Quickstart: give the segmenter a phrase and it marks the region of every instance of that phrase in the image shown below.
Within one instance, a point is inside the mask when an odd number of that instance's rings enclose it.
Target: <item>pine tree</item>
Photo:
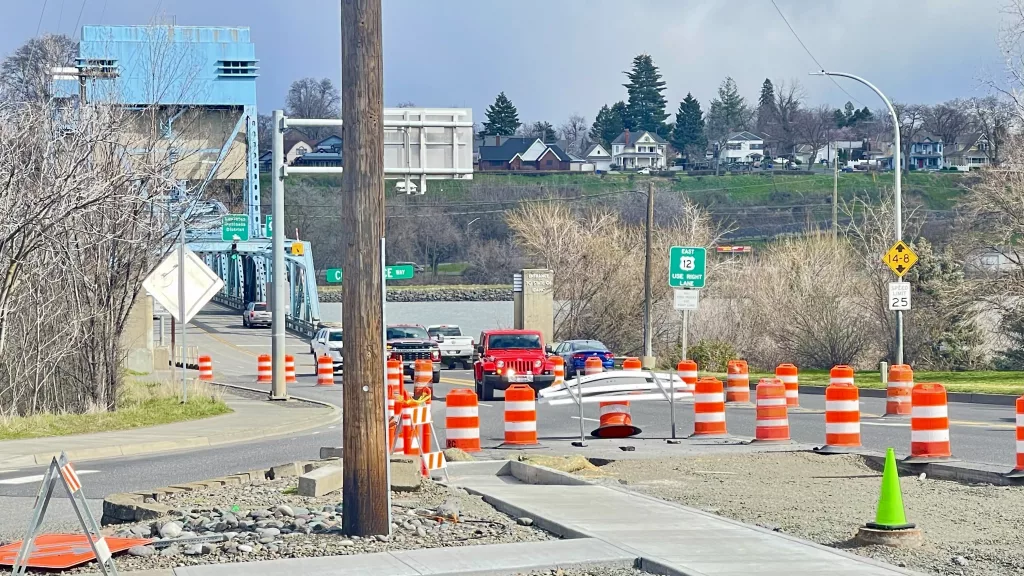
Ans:
[[[712,100],[707,117],[708,131],[709,137],[719,140],[723,140],[736,131],[747,129],[752,115],[745,99],[739,93],[735,82],[731,77],[727,77],[719,87],[717,98]]]
[[[497,97],[495,101],[485,112],[487,119],[483,124],[482,135],[514,135],[520,124],[516,108],[502,91]]]
[[[689,162],[691,154],[700,155],[706,150],[707,140],[704,130],[705,123],[700,104],[689,92],[680,104],[676,115],[674,128],[671,134],[671,142],[674,148],[684,156]]]
[[[650,55],[642,54],[634,57],[632,71],[625,73],[630,81],[624,85],[628,93],[627,115],[629,119],[627,123],[631,129],[651,131],[663,136],[667,135],[667,127],[664,122],[670,115],[665,111],[666,105],[666,100],[663,94],[666,84],[654,63]]]
[[[763,83],[758,103],[757,116],[757,126],[756,128],[760,135],[767,133],[769,126],[775,122],[777,114],[774,86],[770,79],[766,78]]]
[[[611,108],[604,104],[597,114],[589,134],[590,139],[595,142],[600,143],[610,152],[610,142],[616,138],[624,129],[623,122],[621,115],[621,109]],[[624,103],[620,102],[615,105],[617,107],[621,104],[621,108],[625,107]]]
[[[618,101],[611,107],[611,111],[613,120],[618,119],[613,124],[613,129],[617,123],[618,130],[610,137],[613,141],[624,129],[637,129],[638,127],[633,123],[633,119],[629,116],[627,104],[623,101]],[[610,133],[613,130],[609,129]]]

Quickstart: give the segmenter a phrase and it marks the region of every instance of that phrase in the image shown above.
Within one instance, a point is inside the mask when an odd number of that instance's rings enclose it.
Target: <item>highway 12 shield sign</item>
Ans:
[[[703,288],[705,284],[706,262],[706,249],[702,247],[691,247],[673,246],[670,250],[669,275],[669,286],[675,288]]]

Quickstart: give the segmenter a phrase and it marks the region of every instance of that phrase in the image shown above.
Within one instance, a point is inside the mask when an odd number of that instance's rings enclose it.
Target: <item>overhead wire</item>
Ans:
[[[78,35],[79,28],[86,4],[87,4],[88,0],[82,0],[82,4],[74,27],[72,31],[73,35]]]
[[[47,4],[47,0],[43,0],[42,7],[38,21],[35,36],[39,35],[41,29],[41,25],[45,12]]]

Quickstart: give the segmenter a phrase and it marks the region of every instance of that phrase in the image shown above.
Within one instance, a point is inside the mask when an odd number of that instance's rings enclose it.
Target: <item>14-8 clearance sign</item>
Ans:
[[[702,247],[691,247],[673,246],[670,250],[669,261],[669,286],[675,288],[689,288],[698,289],[705,287],[706,265],[706,249]]]

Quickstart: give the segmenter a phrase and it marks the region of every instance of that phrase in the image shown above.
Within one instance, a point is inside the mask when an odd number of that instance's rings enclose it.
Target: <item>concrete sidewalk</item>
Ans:
[[[125,456],[152,454],[194,448],[210,447],[295,433],[320,427],[341,420],[341,409],[334,406],[299,403],[283,404],[232,395],[228,393],[223,398],[233,413],[202,419],[128,430],[20,440],[0,441],[0,468],[19,468],[46,464],[63,450],[76,462]]]

